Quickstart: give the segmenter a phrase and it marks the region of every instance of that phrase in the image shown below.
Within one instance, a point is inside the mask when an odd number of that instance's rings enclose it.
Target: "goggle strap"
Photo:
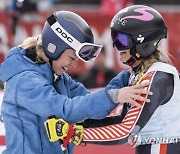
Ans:
[[[55,16],[54,18],[54,14],[53,14],[47,18],[47,22],[48,22],[50,26],[54,24],[56,21]]]
[[[160,30],[156,31],[155,31],[151,34],[145,37],[144,41],[141,43],[151,42],[149,41],[164,39],[162,38],[167,38],[167,28],[166,27]],[[130,39],[133,41],[133,45],[142,44],[136,41],[137,36],[132,36],[133,39]],[[146,35],[144,34],[142,33],[142,35]]]
[[[144,43],[148,42],[152,40],[155,40],[158,36],[159,38],[158,39],[166,38],[166,28],[165,28],[163,29],[162,29],[153,33],[147,37],[145,38],[145,42]]]
[[[62,27],[56,19],[54,15],[51,15],[47,20],[50,25],[51,28],[57,36],[61,39],[71,47],[75,50],[82,44]]]

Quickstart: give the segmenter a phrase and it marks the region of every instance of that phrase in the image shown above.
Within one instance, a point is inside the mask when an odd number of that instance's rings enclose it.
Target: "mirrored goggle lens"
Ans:
[[[116,32],[112,31],[111,34],[113,42],[113,46],[114,44],[115,46],[119,51],[126,50],[131,48],[130,40],[128,35],[118,32]]]
[[[78,54],[80,58],[81,58],[85,61],[89,61],[98,56],[102,48],[102,46],[94,46],[90,45],[86,45],[84,46],[80,49],[80,50]]]

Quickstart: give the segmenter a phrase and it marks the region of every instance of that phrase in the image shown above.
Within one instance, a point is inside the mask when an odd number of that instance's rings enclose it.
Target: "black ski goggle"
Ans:
[[[115,31],[111,31],[111,36],[113,41],[113,45],[120,51],[126,50],[131,48],[132,46],[131,39],[129,35],[119,32]]]

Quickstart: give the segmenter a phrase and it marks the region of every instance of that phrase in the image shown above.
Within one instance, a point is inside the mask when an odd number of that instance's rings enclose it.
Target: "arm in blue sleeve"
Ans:
[[[17,95],[16,100],[19,106],[23,107],[35,114],[46,117],[53,115],[55,115],[60,118],[62,118],[68,122],[73,123],[79,122],[89,118],[96,119],[98,119],[106,117],[115,106],[116,106],[112,101],[106,90],[102,90],[98,92],[85,95],[86,96],[76,96],[78,97],[68,98],[67,96],[59,94],[51,84],[45,79],[41,76],[37,74],[26,74],[20,81],[17,88]]]
[[[91,128],[104,126],[113,124],[120,123],[124,117],[127,112],[127,104],[124,104],[123,109],[121,115],[118,116],[108,117],[98,120],[100,119],[94,120],[96,119],[88,119],[86,120],[82,123],[80,124],[82,125],[86,128]],[[122,88],[128,85],[128,82],[130,74],[128,71],[122,71],[122,72],[118,74],[115,78],[112,79],[110,83],[109,83],[105,89],[107,90],[111,89]]]
[[[82,84],[83,83],[77,82],[71,78],[67,73],[66,76],[65,82],[66,80],[68,85],[65,86],[69,87],[70,91],[71,98],[75,97],[76,96],[83,96],[91,92]]]
[[[102,127],[114,124],[118,124],[121,123],[125,116],[127,112],[127,104],[124,104],[123,107],[121,114],[116,116],[107,116],[106,118],[102,119],[88,119],[81,123],[78,123],[78,124],[83,126],[85,128],[91,128]]]
[[[114,89],[118,89],[128,86],[128,84],[130,73],[127,71],[123,71],[121,72],[117,75],[117,76],[113,78],[110,82],[105,88],[107,90]]]

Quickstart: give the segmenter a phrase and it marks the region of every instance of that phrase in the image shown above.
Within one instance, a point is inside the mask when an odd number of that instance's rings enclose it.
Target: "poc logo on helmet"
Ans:
[[[66,34],[66,33],[62,31],[62,29],[58,27],[57,29],[56,27],[56,31],[61,34],[62,37],[66,39],[67,39],[68,42],[72,43],[73,41],[73,39]]]

